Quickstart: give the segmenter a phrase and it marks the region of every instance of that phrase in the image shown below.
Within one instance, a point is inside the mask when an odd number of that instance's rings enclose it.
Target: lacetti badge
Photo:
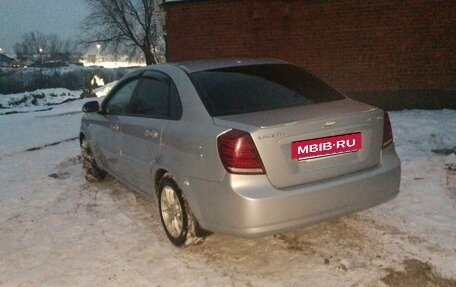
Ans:
[[[301,160],[314,158],[327,156],[352,152],[356,152],[362,148],[362,137],[361,132],[355,133],[321,138],[305,140],[301,141],[293,142],[291,147],[292,159],[296,159]]]

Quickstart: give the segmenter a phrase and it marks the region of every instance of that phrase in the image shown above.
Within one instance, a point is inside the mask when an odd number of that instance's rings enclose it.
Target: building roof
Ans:
[[[8,64],[12,62],[17,61],[13,58],[9,57],[4,54],[0,54],[0,62],[4,63],[8,63]]]

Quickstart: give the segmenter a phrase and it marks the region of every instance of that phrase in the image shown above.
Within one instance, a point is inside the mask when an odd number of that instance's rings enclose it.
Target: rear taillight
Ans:
[[[264,174],[265,172],[262,162],[252,138],[249,133],[237,130],[231,130],[217,137],[218,150],[222,162],[227,171],[234,174]]]
[[[393,135],[390,120],[389,116],[387,112],[384,112],[383,129],[383,142],[382,144],[383,148],[384,148],[393,142]]]

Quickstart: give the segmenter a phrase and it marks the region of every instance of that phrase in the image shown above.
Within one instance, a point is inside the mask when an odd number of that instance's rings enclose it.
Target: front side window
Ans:
[[[135,90],[136,84],[137,86],[138,80],[136,79],[127,83],[115,91],[114,95],[110,98],[106,106],[106,113],[111,114],[125,115],[131,113],[131,107],[130,102]]]
[[[195,87],[204,105],[211,116],[220,116],[247,113],[299,106],[345,99],[345,97],[313,75],[290,64],[265,64],[261,65],[243,66],[217,69],[191,73],[189,76]]]

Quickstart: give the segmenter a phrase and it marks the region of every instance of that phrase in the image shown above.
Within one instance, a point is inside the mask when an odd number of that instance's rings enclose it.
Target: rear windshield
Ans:
[[[224,68],[191,73],[189,76],[209,114],[214,117],[219,116],[238,114],[277,109],[341,100],[344,96],[311,74],[290,64],[265,64],[258,65]]]

